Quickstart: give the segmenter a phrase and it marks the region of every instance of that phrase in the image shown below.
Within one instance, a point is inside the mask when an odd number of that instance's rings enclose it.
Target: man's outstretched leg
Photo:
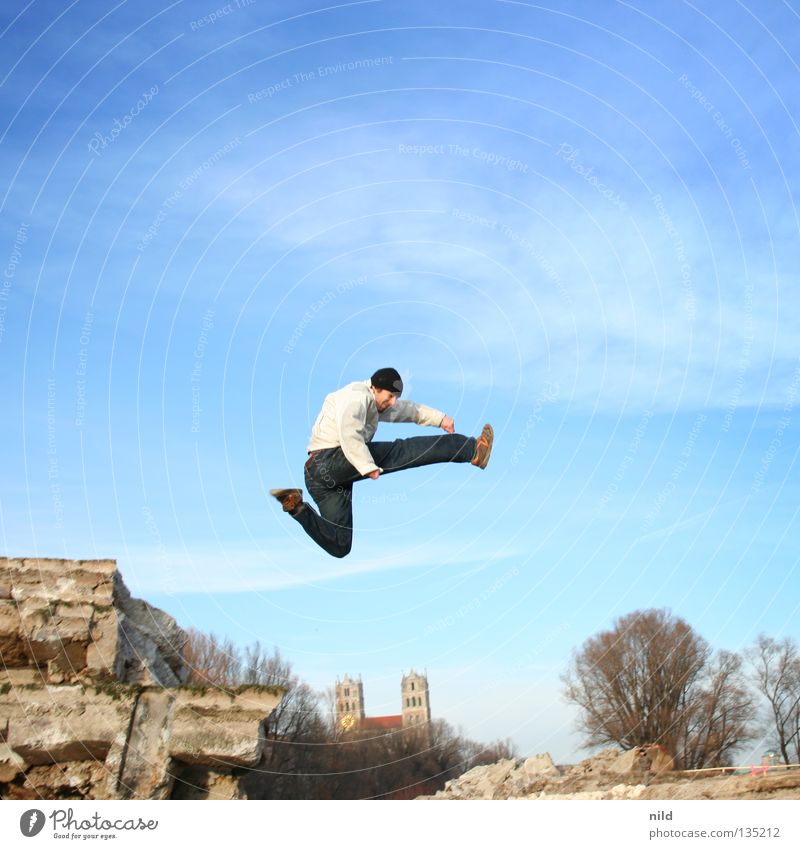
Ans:
[[[352,544],[352,484],[365,478],[346,459],[341,448],[331,448],[314,452],[305,464],[305,481],[307,489],[319,508],[319,514],[308,504],[302,500],[302,491],[298,489],[274,489],[269,492],[279,500],[283,507],[325,551],[336,557],[344,557],[350,552]],[[454,434],[432,437],[417,437],[386,442],[368,443],[368,448],[375,462],[385,474],[421,466],[446,462],[470,463],[480,468],[486,468],[493,444],[493,429],[487,424],[478,438]]]
[[[305,479],[307,488],[319,507],[319,514],[307,503],[302,500],[302,489],[270,489],[270,494],[277,498],[285,512],[289,513],[304,529],[309,536],[328,553],[339,558],[346,556],[351,551],[352,541],[352,484],[344,484],[328,487],[311,477],[309,470],[314,458],[309,458],[306,467]],[[325,472],[323,477],[332,478]]]
[[[374,442],[367,445],[374,461],[382,470],[382,474],[433,464],[448,462],[464,463],[469,462],[481,468],[486,468],[493,443],[493,432],[491,425],[487,424],[478,438],[464,436],[460,434],[449,434],[438,436],[415,437],[395,440],[391,442]]]

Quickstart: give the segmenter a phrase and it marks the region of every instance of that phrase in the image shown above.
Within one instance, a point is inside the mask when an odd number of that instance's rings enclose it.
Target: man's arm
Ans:
[[[365,438],[366,408],[365,403],[358,401],[352,401],[339,412],[337,424],[339,432],[339,441],[343,452],[346,458],[356,469],[362,475],[367,476],[380,471],[379,467],[375,463],[367,447]]]
[[[409,400],[398,400],[391,409],[379,414],[379,420],[387,422],[409,422],[425,426],[444,427],[445,421],[449,418],[440,410]],[[449,420],[452,425],[452,419]]]

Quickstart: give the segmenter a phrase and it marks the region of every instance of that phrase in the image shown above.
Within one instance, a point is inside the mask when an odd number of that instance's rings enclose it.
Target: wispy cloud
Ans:
[[[519,552],[499,551],[492,547],[480,548],[470,545],[458,548],[446,543],[413,547],[393,546],[390,554],[386,555],[385,546],[366,544],[358,546],[362,550],[343,559],[332,558],[303,541],[297,544],[268,544],[264,548],[244,547],[237,543],[219,545],[216,551],[212,547],[181,549],[162,549],[155,557],[152,549],[129,548],[117,561],[127,585],[136,593],[202,594],[237,593],[252,591],[274,591],[331,584],[350,577],[406,569],[418,570],[448,568],[463,576],[480,570],[495,562],[516,556]]]

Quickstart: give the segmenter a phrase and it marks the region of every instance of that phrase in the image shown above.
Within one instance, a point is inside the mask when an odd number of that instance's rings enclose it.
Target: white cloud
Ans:
[[[783,388],[778,379],[795,359],[795,342],[779,318],[799,306],[789,279],[776,277],[770,253],[785,254],[785,239],[761,251],[749,238],[740,245],[731,219],[716,220],[721,199],[698,189],[691,198],[656,203],[638,187],[625,210],[594,196],[571,197],[557,186],[533,179],[513,197],[481,170],[484,186],[466,186],[475,164],[461,174],[457,158],[436,156],[400,159],[396,156],[345,159],[332,179],[323,168],[317,183],[293,187],[291,198],[298,212],[268,234],[264,244],[312,255],[323,250],[327,263],[296,285],[310,296],[332,278],[347,279],[366,274],[370,282],[330,310],[343,322],[363,308],[380,321],[389,313],[400,332],[420,333],[449,346],[461,367],[454,379],[473,386],[514,391],[522,379],[553,380],[570,389],[567,399],[576,409],[675,409],[727,405],[738,382],[740,404],[780,403]],[[386,136],[358,137],[366,149],[389,144]],[[341,192],[332,198],[322,199],[329,191]]]
[[[295,543],[265,543],[263,548],[220,543],[215,551],[212,546],[162,550],[155,554],[151,548],[128,548],[117,563],[126,583],[134,594],[144,595],[155,592],[174,594],[211,594],[256,591],[275,591],[328,583],[353,576],[407,568],[420,569],[446,566],[469,571],[482,568],[482,564],[512,557],[516,553],[509,551],[498,552],[495,546],[481,549],[470,543],[459,548],[450,543],[408,547],[394,546],[388,555],[376,545],[358,544],[358,550],[342,560],[330,557],[309,540],[303,539]]]

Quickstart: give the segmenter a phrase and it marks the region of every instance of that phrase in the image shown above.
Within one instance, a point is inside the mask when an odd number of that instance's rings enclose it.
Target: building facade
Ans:
[[[363,689],[363,684],[360,677],[356,680],[346,675],[341,681],[337,679],[335,689],[336,724],[342,730],[347,731],[360,727],[365,717]]]
[[[335,709],[337,729],[344,732],[357,731],[384,731],[410,728],[427,729],[431,719],[430,699],[427,675],[421,675],[411,670],[408,675],[403,675],[401,681],[401,712],[397,715],[373,717],[366,717],[363,686],[360,676],[356,681],[346,674],[342,680],[337,679],[335,687]]]
[[[411,727],[429,723],[431,719],[430,704],[428,683],[426,675],[418,675],[412,670],[409,674],[403,676],[401,684],[402,714],[402,727]]]

